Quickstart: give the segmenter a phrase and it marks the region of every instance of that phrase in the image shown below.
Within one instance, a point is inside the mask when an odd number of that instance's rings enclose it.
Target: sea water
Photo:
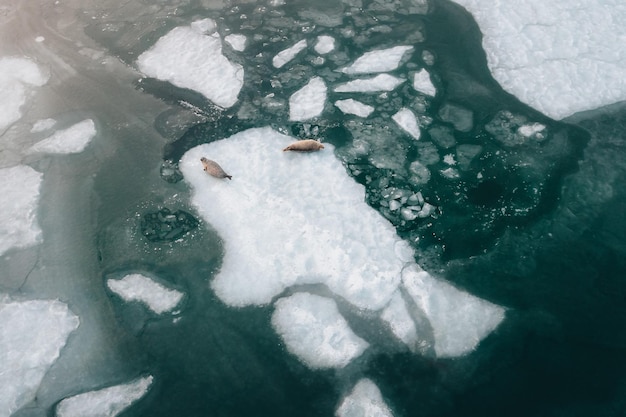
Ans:
[[[621,4],[529,3],[524,9],[473,1],[406,1],[272,2],[219,1],[28,3],[1,6],[0,80],[4,93],[0,123],[0,251],[0,416],[169,416],[173,415],[440,416],[618,416],[626,412],[625,260],[626,224],[623,104],[623,47],[619,45]],[[304,138],[320,140],[325,149],[308,155],[281,151],[290,143]],[[202,172],[201,156],[216,160],[234,178],[221,181]]]

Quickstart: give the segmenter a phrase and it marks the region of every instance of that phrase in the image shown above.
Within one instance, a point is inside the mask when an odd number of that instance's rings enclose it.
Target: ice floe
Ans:
[[[327,88],[325,83],[321,77],[313,77],[307,84],[292,95],[289,100],[289,108],[290,120],[295,121],[304,121],[320,115],[323,111],[326,100],[327,92]]]
[[[380,74],[372,78],[352,80],[335,87],[334,92],[368,92],[391,91],[404,82],[406,80],[387,74]]]
[[[334,300],[309,293],[297,293],[288,297],[279,299],[275,304],[275,310],[272,316],[272,325],[283,340],[288,350],[312,368],[341,368],[360,355],[368,347],[368,343],[354,334],[346,321],[340,313]]]
[[[37,143],[30,148],[30,152],[37,152],[67,154],[82,152],[97,133],[95,123],[90,119],[86,119],[65,129],[56,131],[53,135]]]
[[[0,256],[12,248],[24,248],[40,242],[41,238],[41,231],[37,221],[36,214],[42,179],[42,174],[25,165],[20,165],[13,167],[0,169],[0,216]]]
[[[240,52],[245,50],[246,44],[247,39],[245,35],[239,34],[232,34],[225,36],[224,40],[231,46],[233,50],[240,51]]]
[[[363,103],[353,99],[348,99],[344,100],[337,100],[334,105],[339,108],[343,113],[348,114],[353,114],[362,117],[367,117],[374,111],[374,107]]]
[[[390,48],[371,51],[364,54],[360,57],[352,64],[342,69],[341,71],[347,74],[366,74],[371,73],[386,72],[394,70],[399,66],[402,59],[406,53],[413,50],[413,46],[406,46],[401,45]]]
[[[304,38],[290,47],[280,52],[275,56],[273,58],[272,63],[275,68],[280,68],[293,59],[299,53],[307,47],[307,42]]]
[[[80,394],[64,399],[56,406],[55,413],[56,417],[115,417],[144,396],[148,391],[153,381],[153,376],[145,376],[129,383],[109,387],[99,390]]]
[[[22,107],[26,102],[32,88],[44,85],[49,80],[49,75],[42,70],[35,62],[28,58],[24,57],[4,57],[0,59],[0,90],[2,93],[0,96],[0,133],[22,117]]]
[[[416,118],[414,113],[410,109],[406,108],[402,108],[396,113],[391,118],[404,130],[412,136],[416,140],[420,138],[421,132]]]
[[[9,416],[34,399],[40,384],[47,371],[57,359],[69,336],[79,325],[79,320],[64,303],[56,300],[39,300],[15,301],[0,294],[0,365],[0,416]]]
[[[317,53],[322,55],[330,52],[334,50],[335,46],[335,39],[331,36],[326,35],[322,35],[317,37],[317,41],[314,47],[314,49]]]
[[[370,379],[365,378],[358,381],[352,390],[341,402],[335,413],[337,417],[393,417],[393,413],[385,402],[377,385]]]
[[[559,0],[551,1],[533,0],[513,5],[506,2],[494,3],[478,0],[454,0],[472,14],[480,27],[489,67],[494,77],[506,90],[534,108],[555,119],[560,119],[579,111],[589,110],[626,99],[626,25],[626,9],[620,0],[597,0],[581,1]]]
[[[431,80],[430,75],[427,70],[423,69],[413,74],[413,87],[416,91],[420,92],[429,96],[436,96],[436,89],[433,84]]]
[[[207,28],[215,23],[210,19],[205,19],[188,25],[175,28],[159,39],[154,46],[140,55],[136,62],[139,69],[147,76],[170,82],[178,87],[191,89],[197,91],[217,105],[228,108],[235,104],[243,83],[244,71],[241,65],[230,62],[222,53],[222,43],[218,33],[206,34]]]
[[[150,278],[140,274],[129,274],[120,279],[111,279],[107,280],[107,285],[110,290],[126,301],[138,301],[143,303],[156,314],[162,314],[173,310],[179,304],[183,297],[183,293],[177,290],[169,289]]]

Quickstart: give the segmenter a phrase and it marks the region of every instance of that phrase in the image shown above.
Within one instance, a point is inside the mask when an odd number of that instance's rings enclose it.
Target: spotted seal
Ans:
[[[299,140],[291,144],[282,150],[285,151],[310,152],[319,150],[324,149],[324,145],[319,142],[319,141],[311,139],[305,139],[303,140]]]
[[[225,178],[232,179],[232,176],[227,174],[218,163],[203,157],[199,160],[201,160],[203,166],[203,170],[213,177],[220,178]]]

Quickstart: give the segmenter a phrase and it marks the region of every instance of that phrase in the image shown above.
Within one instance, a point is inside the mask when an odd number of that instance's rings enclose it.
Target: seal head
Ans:
[[[232,179],[232,176],[227,174],[217,162],[208,159],[203,156],[200,160],[203,166],[203,170],[212,176],[221,179],[225,178]]]
[[[311,139],[305,139],[303,140],[299,140],[291,144],[282,150],[287,151],[308,152],[317,151],[324,149],[324,145],[319,142],[319,141]]]

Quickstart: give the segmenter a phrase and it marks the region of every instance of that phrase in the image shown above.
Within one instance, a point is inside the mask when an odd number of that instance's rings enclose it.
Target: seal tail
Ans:
[[[225,178],[229,178],[227,179],[232,180],[232,176],[230,175],[225,175]]]

